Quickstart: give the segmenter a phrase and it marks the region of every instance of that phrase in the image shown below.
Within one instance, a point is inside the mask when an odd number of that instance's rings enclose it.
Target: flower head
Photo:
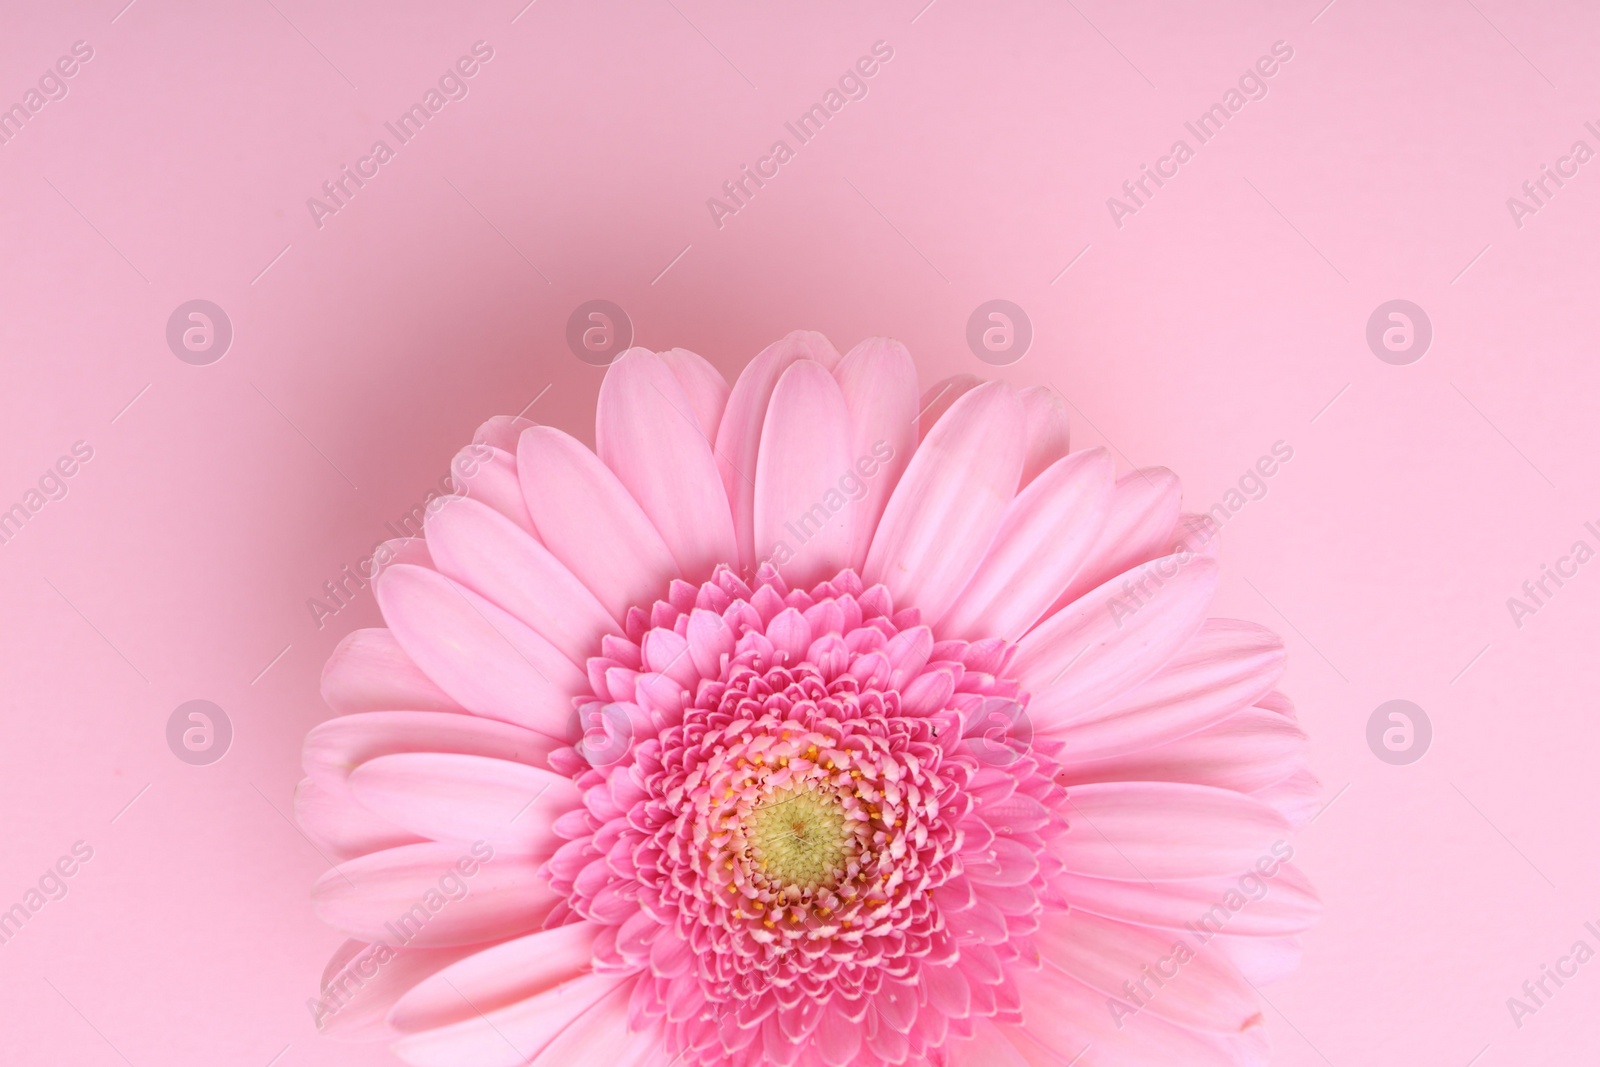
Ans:
[[[797,333],[763,351],[732,388],[699,356],[631,350],[609,369],[597,408],[597,455],[559,431],[505,418],[487,423],[420,540],[389,546],[376,591],[388,628],[352,633],[329,661],[323,693],[341,716],[311,732],[297,809],[308,832],[343,862],[315,887],[319,913],[349,935],[311,1008],[328,1033],[393,1039],[400,1058],[419,1067],[602,1064],[608,1067],[857,1067],[1260,1062],[1266,1043],[1253,986],[1291,968],[1317,900],[1294,866],[1289,838],[1316,795],[1291,707],[1273,690],[1284,658],[1277,638],[1252,624],[1205,618],[1218,571],[1202,524],[1180,514],[1176,481],[1165,470],[1116,475],[1104,450],[1068,451],[1065,413],[1047,392],[952,379],[918,398],[911,359],[898,343],[871,339],[842,357],[818,334]]]

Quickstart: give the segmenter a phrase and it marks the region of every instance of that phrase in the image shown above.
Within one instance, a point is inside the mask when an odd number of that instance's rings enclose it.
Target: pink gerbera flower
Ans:
[[[1069,452],[1065,412],[1046,391],[954,378],[919,399],[913,362],[899,343],[874,338],[841,357],[820,334],[796,333],[760,353],[732,388],[696,354],[631,350],[610,367],[599,395],[596,454],[560,431],[514,419],[493,419],[457,461],[458,494],[430,504],[424,539],[386,545],[375,591],[388,628],[353,632],[328,662],[323,695],[340,716],[310,733],[297,809],[305,831],[339,862],[314,888],[317,913],[351,938],[332,960],[311,1009],[325,1033],[386,1039],[415,1067],[694,1067],[1026,1067],[1261,1064],[1268,1054],[1255,986],[1291,970],[1317,905],[1289,844],[1316,797],[1291,705],[1273,689],[1284,665],[1280,640],[1255,624],[1206,618],[1218,574],[1203,522],[1180,514],[1177,479],[1162,469],[1117,476],[1103,449]]]

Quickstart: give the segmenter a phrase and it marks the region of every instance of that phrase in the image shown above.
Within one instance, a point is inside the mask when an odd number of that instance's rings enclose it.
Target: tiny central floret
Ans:
[[[766,878],[781,885],[808,891],[837,885],[853,853],[854,835],[849,831],[844,804],[833,791],[801,786],[781,791],[756,806],[746,820],[744,836],[747,843],[746,859]]]

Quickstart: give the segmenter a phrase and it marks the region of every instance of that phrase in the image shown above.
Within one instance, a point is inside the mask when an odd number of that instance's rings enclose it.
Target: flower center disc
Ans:
[[[853,852],[854,835],[850,832],[843,804],[832,792],[799,785],[777,793],[757,805],[747,817],[745,827],[748,858],[765,877],[778,885],[807,891],[834,886],[843,875]]]

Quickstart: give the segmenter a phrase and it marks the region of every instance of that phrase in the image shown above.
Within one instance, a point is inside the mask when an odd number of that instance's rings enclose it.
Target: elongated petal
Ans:
[[[493,448],[514,456],[521,433],[537,424],[531,420],[519,416],[501,415],[491,417],[479,426],[473,436],[474,443]]]
[[[1068,786],[1085,782],[1131,780],[1189,782],[1249,793],[1265,788],[1292,775],[1306,765],[1306,735],[1285,717],[1260,708],[1246,709],[1204,729],[1154,747],[1097,760],[1067,762],[1056,779]]]
[[[830,371],[840,362],[838,353],[822,334],[809,331],[795,331],[766,348],[746,367],[732,387],[715,440],[715,456],[732,514],[740,568],[752,568],[756,560],[754,524],[755,474],[763,425],[770,398],[780,376],[797,359],[815,359]]]
[[[294,807],[296,823],[327,857],[340,861],[402,845],[422,842],[423,838],[371,812],[358,802],[343,784],[330,785],[308,778],[301,781],[295,790]],[[466,721],[469,716],[445,716]]]
[[[1024,1023],[1019,1029],[1035,1046],[1057,1053],[1062,1064],[1077,1058],[1074,1067],[1235,1067],[1251,1061],[1240,1058],[1238,1044],[1246,1035],[1224,1038],[1168,1022],[1151,1008],[1141,1009],[1123,999],[1113,999],[1053,966],[1047,966],[1022,984]],[[1260,1032],[1262,1024],[1257,1021],[1246,1033]]]
[[[1024,406],[1027,448],[1021,483],[1024,487],[1053,464],[1068,454],[1070,438],[1069,422],[1064,401],[1054,390],[1040,385],[1023,390],[1020,395]]]
[[[1216,587],[1219,572],[1215,561],[1199,556],[1180,562],[1177,557],[1166,557],[1103,585],[1067,606],[1030,632],[1020,643],[1011,671],[1023,688],[1033,694],[1029,715],[1041,724],[1064,723],[1084,716],[1151,677],[1200,630]]]
[[[598,651],[604,634],[620,634],[620,628],[590,591],[539,542],[489,506],[468,499],[454,499],[428,517],[425,531],[439,571],[502,607],[549,641],[580,669]]]
[[[1068,871],[1118,881],[1164,881],[1239,876],[1290,836],[1288,824],[1265,803],[1231,791],[1187,784],[1140,782],[1083,784],[1069,792],[1067,816],[1071,828],[1056,851]]]
[[[401,645],[434,681],[472,712],[535,729],[559,740],[566,737],[574,720],[571,700],[584,688],[586,677],[555,647],[509,613],[440,574],[418,567],[404,565],[391,567],[381,575],[377,587],[378,600]]]
[[[343,783],[357,766],[377,757],[405,752],[458,754],[486,756],[548,769],[547,757],[558,743],[545,735],[507,723],[475,716],[403,711],[365,713],[335,718],[312,728],[303,745],[302,761],[307,773],[320,782],[332,785]]]
[[[969,1040],[953,1036],[948,1045],[948,1067],[1030,1067],[1029,1063],[1007,1039],[999,1028],[987,1019],[979,1018],[972,1021],[973,1034]]]
[[[1082,565],[1099,535],[1114,485],[1114,466],[1108,452],[1089,449],[1059,460],[1010,502],[992,546],[940,625],[941,637],[975,640],[997,637],[1014,643],[1051,607]]]
[[[1307,878],[1296,868],[1271,854],[1235,877],[1149,883],[1141,881],[1114,881],[1071,874],[1059,875],[1058,888],[1071,900],[1073,908],[1127,923],[1171,930],[1259,937],[1278,937],[1301,933],[1309,928],[1320,914],[1320,903]]]
[[[1163,468],[1152,468],[1132,472],[1118,480],[1108,511],[1107,521],[1086,563],[1056,604],[1063,606],[1119,575],[1141,564],[1170,553],[1181,504],[1181,485],[1174,473]]]
[[[566,1067],[573,1064],[592,1063],[606,1067],[664,1067],[668,1061],[662,1047],[659,1023],[634,1032],[629,1025],[629,1002],[633,990],[623,985],[609,993],[599,1002],[585,1011],[551,1041],[528,1067]]]
[[[410,987],[473,951],[471,945],[436,948],[400,947],[382,942],[371,943],[351,938],[330,959],[312,1012],[320,1035],[334,1040],[355,1042],[393,1039],[399,1035],[386,1020],[387,1013]]]
[[[446,753],[408,752],[377,757],[358,766],[348,779],[354,795],[371,811],[415,833],[437,841],[468,842],[485,841],[499,851],[548,857],[563,843],[550,827],[560,816],[581,806],[581,793],[570,778],[521,763],[481,756]]]
[[[1253,793],[1254,797],[1270,805],[1296,829],[1305,826],[1329,801],[1324,801],[1322,784],[1309,769],[1301,769],[1286,779]]]
[[[1225,953],[1246,978],[1258,986],[1274,983],[1282,980],[1298,968],[1303,952],[1303,942],[1300,936],[1268,937],[1252,937],[1224,934],[1215,938],[1213,943],[1219,952]]]
[[[1084,760],[1107,758],[1185,736],[1218,722],[1263,698],[1282,675],[1285,659],[1283,643],[1275,634],[1251,622],[1210,618],[1180,652],[1147,681],[1097,709],[1089,718],[1070,722],[1034,720],[1039,732],[1056,733],[1066,741],[1073,757]]]
[[[932,383],[919,397],[917,407],[919,414],[919,440],[924,439],[946,412],[965,394],[984,383],[974,375],[963,373]]]
[[[633,976],[590,973],[514,1004],[454,1024],[409,1035],[393,1045],[396,1055],[414,1067],[525,1067],[562,1031],[586,1011],[616,989],[633,984]]]
[[[517,467],[525,500],[542,543],[582,582],[620,623],[630,607],[650,604],[665,595],[669,581],[677,575],[677,565],[664,540],[617,476],[583,445],[562,432],[543,426],[525,431],[519,443]]]
[[[404,651],[390,630],[383,627],[353,630],[340,641],[323,669],[321,691],[324,701],[337,712],[344,714],[380,710],[412,709],[459,713],[466,710],[427,676]]]
[[[1127,997],[1122,983],[1146,978],[1145,967],[1154,971],[1162,982],[1158,994],[1149,998],[1146,1009],[1181,1026],[1222,1033],[1236,1033],[1261,1022],[1257,998],[1243,978],[1220,953],[1206,953],[1199,935],[1178,936],[1171,932],[1130,925],[1076,910],[1067,913],[1053,912],[1043,917],[1036,938],[1045,961],[1109,997]]]
[[[716,565],[736,561],[733,522],[710,442],[699,424],[697,413],[672,370],[652,352],[632,348],[610,365],[601,389],[596,416],[596,441],[599,458],[610,468],[646,514],[676,560],[681,576],[694,582],[708,578]]]
[[[847,353],[835,371],[849,413],[850,431],[850,462],[866,487],[859,500],[851,502],[851,540],[848,566],[861,570],[885,507],[909,462],[919,441],[916,368],[909,353],[901,343],[887,338],[868,338]]]
[[[321,920],[363,940],[419,947],[435,947],[476,943],[519,935],[538,927],[560,898],[538,877],[538,864],[526,857],[496,854],[484,862],[467,844],[430,842],[391,849],[352,860],[326,872],[312,887],[312,904]]]
[[[865,576],[869,582],[883,582],[890,591],[897,606],[916,607],[928,618],[939,618],[974,572],[993,540],[1016,488],[1024,455],[1020,403],[1008,385],[994,381],[971,391],[960,399],[921,444],[888,504],[868,555]]]
[[[525,1000],[579,977],[591,968],[595,939],[601,928],[592,922],[578,922],[527,935],[486,948],[446,968],[415,986],[396,1003],[388,1019],[395,1029],[409,1033],[449,1025]]]
[[[829,578],[846,565],[851,538],[851,511],[841,486],[850,486],[849,419],[843,394],[833,376],[815,360],[799,360],[784,371],[772,393],[763,428],[755,472],[756,488],[754,507],[755,545],[758,559],[772,561],[791,586],[807,586]]]
[[[452,463],[453,481],[457,495],[480,501],[499,512],[531,536],[537,536],[523,496],[515,456],[515,441],[507,451],[477,442],[459,452]]]
[[[698,354],[682,348],[674,348],[657,354],[671,371],[681,386],[704,436],[708,442],[714,442],[730,391],[727,381],[714,366]]]

